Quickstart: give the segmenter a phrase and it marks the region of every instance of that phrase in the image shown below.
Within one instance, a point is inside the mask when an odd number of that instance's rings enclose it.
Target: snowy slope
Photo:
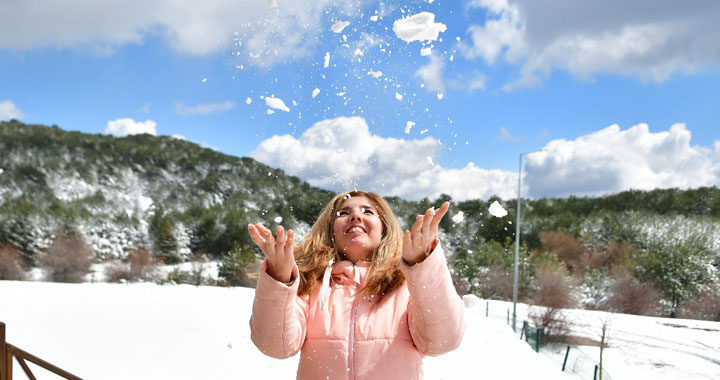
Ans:
[[[248,325],[254,289],[157,285],[153,284],[70,284],[0,281],[0,321],[7,324],[7,341],[86,379],[294,379],[298,359],[277,360],[262,355],[250,342]],[[606,365],[614,380],[643,378],[678,378],[701,379],[720,378],[720,323],[612,315],[611,343],[615,340],[617,348],[608,350]],[[485,317],[486,302],[482,301],[466,310],[467,330],[461,347],[452,353],[425,359],[426,379],[567,379],[574,378],[559,371],[561,366],[552,353],[538,354],[515,336],[505,322],[508,302],[490,301],[490,318]],[[594,336],[602,312],[573,311],[575,321],[585,321],[585,335]],[[703,350],[677,354],[694,341],[708,346]],[[22,379],[21,368],[15,363],[15,373]],[[691,328],[672,327],[668,324],[683,325]],[[44,378],[40,369],[36,374],[40,380]],[[520,304],[519,311],[523,316],[525,306]]]
[[[178,286],[161,286],[153,284],[66,284],[0,281],[0,320],[7,324],[7,341],[86,379],[285,379],[294,378],[298,357],[278,361],[263,355],[251,344],[248,324],[254,289]],[[426,359],[426,379],[466,379],[470,373],[505,374],[510,378],[562,379],[560,370],[532,351],[528,345],[513,337],[511,330],[503,324],[483,317],[469,309],[466,336],[459,350],[444,356]],[[16,363],[15,374],[23,371]],[[512,364],[519,360],[526,364],[520,366]]]

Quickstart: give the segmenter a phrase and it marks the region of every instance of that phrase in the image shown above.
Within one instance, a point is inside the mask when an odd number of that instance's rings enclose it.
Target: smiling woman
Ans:
[[[264,354],[277,358],[287,358],[301,351],[297,379],[384,379],[395,377],[406,379],[419,379],[423,377],[422,358],[426,355],[439,355],[457,348],[464,333],[463,304],[454,289],[443,251],[437,240],[439,223],[450,207],[447,201],[436,211],[432,208],[418,217],[411,229],[403,234],[390,207],[382,197],[370,192],[352,191],[336,195],[324,209],[310,231],[296,247],[294,243],[294,232],[278,226],[275,239],[270,230],[259,224],[248,226],[251,237],[268,257],[261,267],[250,323],[253,341]]]

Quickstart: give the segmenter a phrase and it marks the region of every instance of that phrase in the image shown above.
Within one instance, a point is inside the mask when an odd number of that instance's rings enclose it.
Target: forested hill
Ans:
[[[251,159],[229,156],[181,139],[164,136],[134,135],[121,138],[64,131],[56,126],[28,125],[14,120],[0,123],[0,246],[13,246],[29,267],[36,265],[36,256],[47,248],[58,235],[73,233],[81,237],[98,260],[125,259],[132,247],[143,247],[165,263],[182,262],[203,255],[214,258],[251,247],[246,227],[250,221],[295,228],[300,235],[307,231],[332,194]],[[720,281],[720,190],[715,187],[686,190],[662,189],[650,191],[628,191],[603,197],[523,200],[521,294],[532,295],[535,267],[540,263],[555,262],[590,289],[607,286],[608,275],[619,267],[631,273],[634,279],[658,287],[675,310],[680,301]],[[455,202],[441,226],[443,243],[448,249],[454,272],[469,291],[490,297],[507,298],[507,287],[500,289],[492,284],[507,284],[492,276],[506,276],[511,269],[515,235],[515,200],[490,199]],[[441,195],[440,199],[412,202],[393,197],[387,198],[405,228],[417,214],[450,197]],[[509,212],[502,219],[490,215],[487,207],[496,200]]]
[[[59,230],[78,230],[100,257],[122,257],[131,245],[153,247],[156,243],[153,231],[175,241],[165,245],[163,255],[186,257],[193,251],[216,254],[231,248],[236,240],[244,241],[248,220],[269,221],[281,216],[286,224],[309,223],[318,213],[331,194],[249,158],[239,158],[226,155],[190,142],[165,136],[133,135],[121,138],[65,131],[55,126],[26,125],[17,121],[0,122],[0,241],[9,241],[21,249],[24,255],[31,256],[48,243],[50,236]]]

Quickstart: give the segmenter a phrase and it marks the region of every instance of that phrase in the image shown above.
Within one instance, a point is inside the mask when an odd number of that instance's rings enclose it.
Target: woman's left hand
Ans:
[[[428,209],[424,215],[418,215],[416,221],[410,230],[405,232],[403,240],[402,256],[405,262],[409,265],[413,265],[423,261],[432,251],[438,236],[438,226],[441,220],[449,208],[449,202],[446,201],[437,211],[432,208]]]

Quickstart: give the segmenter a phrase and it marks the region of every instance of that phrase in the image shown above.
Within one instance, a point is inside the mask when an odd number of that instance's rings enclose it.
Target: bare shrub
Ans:
[[[22,259],[18,250],[10,244],[0,245],[0,280],[21,280],[25,279],[25,272]]]
[[[143,247],[136,247],[131,249],[128,257],[130,265],[131,280],[150,280],[156,270],[157,264],[150,252]]]
[[[470,284],[463,277],[458,274],[453,272],[451,276],[454,287],[459,296],[463,296],[470,293]]]
[[[501,268],[490,268],[485,274],[480,276],[480,291],[484,298],[491,299],[503,299],[507,300],[512,299],[513,293],[513,275],[505,271]]]
[[[625,267],[629,261],[635,248],[632,244],[614,241],[610,241],[585,256],[584,257],[584,266],[589,269],[604,269],[611,270],[620,267]]]
[[[713,321],[720,321],[720,288],[717,287],[708,289],[685,301],[681,304],[678,313],[678,318],[699,319]]]
[[[546,251],[554,253],[562,262],[564,262],[569,273],[573,275],[582,275],[585,270],[584,262],[587,260],[583,257],[587,255],[584,245],[578,239],[573,236],[564,234],[565,233],[554,231],[544,231],[539,234],[540,239],[543,247]]]
[[[114,282],[131,281],[132,276],[130,270],[129,265],[125,263],[115,261],[109,264],[105,268],[105,274],[108,282]]]
[[[84,276],[88,273],[93,260],[93,255],[91,250],[79,235],[73,232],[66,234],[62,233],[58,233],[51,244],[40,256],[39,262],[42,267],[46,269],[48,280],[58,282],[82,282]]]
[[[151,280],[154,276],[157,264],[148,250],[142,247],[133,247],[128,254],[128,263],[119,262],[115,262],[108,265],[105,270],[108,282],[113,282],[146,280]]]
[[[570,323],[563,311],[563,309],[574,307],[574,301],[571,295],[571,285],[563,269],[550,265],[541,265],[536,268],[534,283],[535,291],[530,301],[536,306],[531,307],[529,311],[529,317],[535,326],[542,331],[543,335],[551,339],[555,339],[567,336],[570,330]]]
[[[607,305],[610,311],[628,314],[643,315],[652,316],[657,315],[658,300],[660,299],[660,293],[651,285],[647,283],[641,283],[626,270],[616,271],[614,276],[615,278],[609,288],[610,295],[608,298]]]

